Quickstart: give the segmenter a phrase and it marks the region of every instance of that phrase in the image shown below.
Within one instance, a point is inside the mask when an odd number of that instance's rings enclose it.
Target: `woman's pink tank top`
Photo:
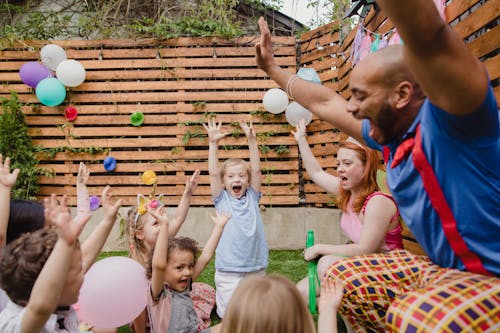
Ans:
[[[342,213],[341,222],[341,228],[345,235],[351,239],[354,243],[358,243],[361,237],[362,223],[358,218],[358,214],[352,211],[350,206],[347,211]],[[396,249],[403,249],[402,234],[403,229],[400,223],[386,234],[385,241],[380,250],[386,252]],[[379,191],[370,194],[366,199],[361,210],[364,215],[364,213],[368,202],[374,195],[382,195],[390,199],[394,202],[394,199],[389,195]],[[391,219],[391,223],[399,218],[399,212],[398,210]]]

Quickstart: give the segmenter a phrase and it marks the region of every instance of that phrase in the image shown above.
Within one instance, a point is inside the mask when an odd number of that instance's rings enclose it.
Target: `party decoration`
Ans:
[[[272,88],[265,93],[263,99],[263,104],[266,110],[274,114],[278,114],[284,112],[288,104],[288,97],[286,93],[282,90],[278,88]]]
[[[44,64],[51,70],[56,71],[57,67],[63,61],[67,59],[67,55],[63,48],[57,45],[53,44],[49,44],[42,47],[40,53],[41,59]]]
[[[62,103],[66,96],[66,91],[65,87],[58,79],[54,78],[46,78],[39,82],[37,86],[35,91],[37,97],[41,103],[47,106],[56,106]]]
[[[157,182],[157,178],[156,173],[152,170],[147,170],[143,172],[142,177],[141,177],[144,184],[148,185],[152,185],[156,183]]]
[[[65,109],[65,117],[68,121],[72,121],[76,120],[78,114],[77,111],[78,110],[74,107],[70,106]]]
[[[110,172],[115,170],[116,166],[116,159],[111,156],[109,156],[104,159],[103,164],[106,171]]]
[[[303,67],[301,68],[300,68],[296,75],[300,78],[304,80],[319,84],[323,83],[322,82],[319,76],[314,68],[310,67]]]
[[[144,117],[143,113],[139,112],[134,112],[130,117],[130,121],[133,126],[141,126],[144,121]]]
[[[289,124],[295,127],[298,123],[300,119],[304,119],[306,124],[304,125],[308,125],[312,120],[312,113],[297,102],[293,102],[289,104],[289,105],[286,109],[285,116]]]
[[[69,87],[74,87],[78,86],[84,82],[86,74],[85,69],[81,63],[75,60],[69,59],[71,60],[65,60],[60,63],[57,67],[56,74],[57,78],[65,85]]]
[[[51,71],[44,65],[38,62],[32,61],[26,63],[21,66],[19,73],[21,79],[23,83],[35,89],[39,82],[47,78],[53,77]]]
[[[100,205],[100,201],[98,196],[92,195],[89,200],[90,204],[90,210],[93,211],[97,210],[98,209]]]
[[[95,263],[85,275],[83,284],[80,290],[79,303],[82,321],[96,327],[103,328],[115,328],[131,322],[142,312],[146,305],[147,301],[147,283],[145,269],[138,263],[134,260],[123,256],[115,256],[103,259]]]

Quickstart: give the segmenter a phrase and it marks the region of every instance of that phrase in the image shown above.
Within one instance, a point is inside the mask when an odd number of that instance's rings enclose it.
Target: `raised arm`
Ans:
[[[225,225],[230,218],[230,214],[223,212],[216,212],[216,215],[210,214],[210,217],[214,223],[214,227],[209,238],[206,243],[196,263],[193,271],[192,280],[195,280],[201,273],[208,264],[212,258],[215,252],[218,243],[222,234]]]
[[[273,56],[271,34],[266,21],[261,17],[259,20],[260,40],[256,45],[256,60],[258,67],[265,71],[281,88],[291,95],[296,101],[321,119],[330,123],[344,132],[357,139],[361,139],[361,121],[353,118],[346,110],[347,102],[344,98],[329,88],[310,82],[300,79],[292,79],[291,73],[279,67],[275,62]]]
[[[339,178],[332,175],[324,171],[314,155],[313,155],[306,138],[306,127],[305,122],[302,118],[296,126],[296,131],[292,132],[297,142],[305,169],[311,178],[315,183],[323,188],[329,193],[336,195],[338,194],[339,184]]]
[[[10,172],[10,158],[6,157],[4,163],[1,153],[0,156],[0,249],[4,247],[6,243],[8,223],[10,210],[10,205],[11,191],[12,187],[15,183],[20,170],[16,169]]]
[[[334,245],[326,244],[317,244],[305,250],[304,259],[311,260],[319,256],[334,254],[346,256],[351,256],[368,254],[378,252],[384,241],[386,235],[389,230],[394,227],[391,223],[392,217],[396,214],[397,208],[392,200],[382,195],[378,195],[371,198],[368,202],[366,206],[364,217],[362,225],[361,235],[358,243]]]
[[[169,223],[166,212],[165,207],[161,207],[158,211],[149,210],[149,212],[160,224],[160,230],[156,242],[153,254],[152,263],[151,291],[151,295],[156,299],[163,290],[165,274],[167,264],[168,242]]]
[[[90,202],[88,190],[86,185],[90,174],[90,169],[82,162],[80,162],[79,167],[76,186],[77,190],[77,216],[88,215],[90,211]]]
[[[256,192],[260,192],[261,184],[261,177],[260,158],[256,135],[254,128],[252,123],[247,124],[246,122],[240,121],[240,126],[244,132],[247,137],[250,155],[251,175],[251,181],[250,185]]]
[[[222,181],[220,177],[220,172],[218,164],[218,145],[220,140],[229,134],[228,132],[222,133],[221,130],[221,121],[217,124],[214,118],[208,120],[207,124],[203,124],[204,127],[208,134],[209,146],[209,156],[208,160],[210,181],[211,194],[213,197],[217,197],[223,189]]]
[[[83,268],[85,273],[90,268],[99,254],[107,239],[112,229],[117,217],[118,211],[124,201],[120,199],[113,203],[111,197],[109,185],[104,188],[101,197],[103,212],[103,219],[94,229],[82,245],[82,252]]]
[[[474,112],[479,107],[486,95],[488,80],[486,70],[479,60],[470,52],[465,44],[452,28],[442,20],[433,2],[428,0],[410,0],[406,1],[392,0],[377,0],[382,9],[394,23],[404,42],[404,48],[405,58],[411,70],[428,98],[435,104],[447,112],[456,115],[463,115]]]
[[[169,237],[173,238],[178,232],[182,225],[185,221],[189,209],[192,196],[197,187],[198,179],[199,173],[200,175],[200,170],[197,168],[191,177],[187,177],[185,189],[181,198],[181,200],[177,208],[174,220],[169,225]]]
[[[79,235],[83,228],[90,218],[91,215],[81,216],[74,220],[71,220],[71,216],[66,204],[66,199],[64,196],[60,204],[63,208],[57,211],[60,212],[53,222],[57,229],[58,239],[50,255],[37,278],[32,290],[21,325],[21,333],[39,332],[43,327],[51,314],[55,311],[60,299],[61,294],[65,287],[66,277],[68,273]],[[53,195],[50,200],[53,201],[58,199]],[[58,203],[52,202],[51,205],[58,205]]]

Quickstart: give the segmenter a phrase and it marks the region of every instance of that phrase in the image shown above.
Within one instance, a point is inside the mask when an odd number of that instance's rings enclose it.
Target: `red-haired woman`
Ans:
[[[304,253],[304,259],[308,261],[320,257],[318,264],[318,275],[321,280],[333,262],[344,257],[354,256],[379,252],[384,252],[403,248],[399,213],[396,204],[391,196],[380,191],[377,181],[377,171],[380,165],[380,159],[377,152],[362,145],[353,138],[349,138],[340,144],[337,154],[337,177],[324,171],[314,156],[306,139],[306,128],[305,123],[301,121],[297,126],[294,135],[299,147],[304,166],[311,179],[317,184],[336,197],[337,206],[342,210],[341,225],[342,232],[353,242],[348,244],[335,245],[327,244],[317,244],[306,249]],[[308,278],[299,281],[297,285],[307,302],[309,291]],[[316,289],[319,297],[319,288]]]

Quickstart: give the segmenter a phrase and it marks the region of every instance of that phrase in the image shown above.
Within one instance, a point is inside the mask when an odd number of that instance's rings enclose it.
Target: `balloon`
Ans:
[[[266,110],[274,114],[278,114],[284,111],[288,104],[288,97],[286,93],[282,90],[278,88],[272,88],[265,93],[263,99],[263,104]]]
[[[36,88],[37,84],[44,79],[47,78],[53,77],[51,71],[44,65],[38,62],[32,61],[33,62],[28,62],[22,65],[19,72],[20,77],[23,83],[33,88]]]
[[[75,87],[81,84],[85,79],[86,74],[85,69],[81,63],[75,60],[64,60],[57,66],[56,75],[59,80],[66,86],[71,87]]]
[[[40,52],[41,59],[44,64],[49,68],[54,71],[56,70],[58,65],[63,61],[67,59],[66,53],[63,48],[57,45],[53,44],[50,44],[43,46]]]
[[[117,163],[115,158],[111,156],[109,156],[104,159],[103,164],[106,171],[110,172],[115,170],[116,166]]]
[[[148,285],[145,270],[141,265],[134,260],[126,257],[116,256],[106,258],[99,261],[94,264],[85,275],[78,302],[80,309],[80,315],[83,322],[101,328],[115,328],[131,322],[142,312],[146,305],[147,299]]]
[[[37,97],[41,103],[47,106],[56,106],[62,103],[66,96],[66,89],[62,83],[58,79],[54,78],[46,78],[39,82],[37,86],[35,91]]]
[[[72,106],[70,106],[65,109],[65,118],[69,121],[73,121],[77,119],[78,113],[76,108]]]
[[[100,205],[100,201],[98,196],[93,195],[89,198],[90,210],[93,211],[94,211],[98,209]]]
[[[305,119],[306,125],[308,125],[312,120],[312,113],[296,102],[291,102],[286,109],[285,116],[287,120],[290,125],[295,126],[297,125],[300,119]]]
[[[152,185],[157,182],[157,178],[156,173],[152,170],[147,170],[143,172],[142,177],[141,177],[144,184],[148,185]]]
[[[304,80],[319,84],[321,84],[322,83],[320,78],[315,69],[310,67],[310,68],[309,68],[304,67],[300,68],[296,75],[300,78]]]

